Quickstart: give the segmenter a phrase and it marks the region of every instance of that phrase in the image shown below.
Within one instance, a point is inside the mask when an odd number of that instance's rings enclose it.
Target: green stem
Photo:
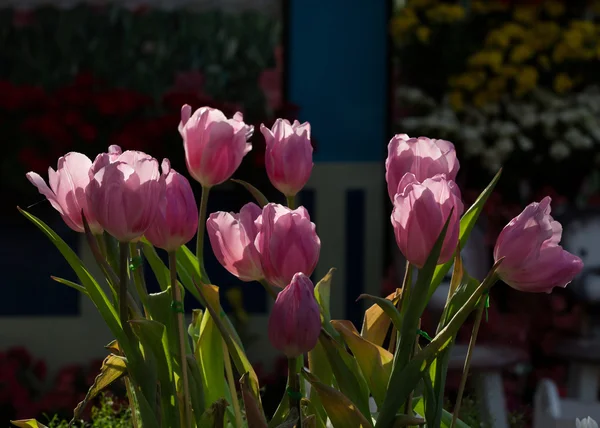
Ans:
[[[231,358],[229,352],[226,342],[222,338],[222,343],[224,359],[226,376],[231,395],[232,401],[232,406],[234,410],[235,419],[237,427],[243,427],[243,422],[240,405],[237,394],[237,390],[235,384],[231,362]]]
[[[412,284],[412,267],[409,261],[407,261],[406,264],[404,277],[402,285],[402,291],[398,302],[396,306],[400,313],[402,317],[405,312],[406,304],[403,302],[408,301]],[[398,339],[399,333],[393,325],[392,330],[390,338],[390,342],[388,347],[388,351],[394,353],[397,344],[400,344]]]
[[[295,209],[295,196],[286,196],[287,205],[291,210]]]
[[[264,288],[270,296],[274,299],[276,299],[278,294],[275,290],[273,286],[265,279],[262,279],[259,281]]]
[[[134,265],[131,270],[133,274],[134,283],[138,294],[145,311],[148,297],[148,293],[143,272],[143,267],[141,264],[136,266]],[[136,243],[130,243],[130,250],[132,263],[141,260],[141,252],[139,248]]]
[[[129,318],[128,305],[129,259],[129,243],[125,242],[119,242],[119,269],[120,273],[119,278],[119,315],[122,327],[125,333],[130,340],[133,340],[133,333],[128,322]]]
[[[185,409],[185,417],[182,421],[182,427],[190,428],[192,420],[190,401],[190,395],[185,344],[184,321],[184,315],[181,311],[183,310],[183,303],[181,300],[181,292],[177,280],[177,263],[176,252],[174,251],[168,253],[169,262],[170,280],[173,303],[173,308],[178,310],[174,311],[177,333],[179,349],[183,388],[183,401]]]
[[[465,388],[472,356],[476,342],[479,329],[482,320],[482,316],[486,305],[486,299],[483,295],[477,309],[476,316],[468,348],[458,392],[450,428],[454,428],[457,421]]]
[[[196,248],[196,255],[198,260],[200,271],[201,276],[203,281],[206,281],[207,277],[204,265],[203,252],[204,238],[206,225],[207,211],[207,207],[208,199],[210,191],[210,187],[203,186],[202,191],[201,200],[199,210],[199,220],[197,233]]]
[[[298,358],[294,357],[295,358],[288,358],[288,387],[286,392],[289,396],[290,408],[291,409],[295,408],[297,410],[298,418],[297,428],[301,428],[302,424],[301,419],[300,400],[302,396],[300,388],[299,374],[298,365]]]

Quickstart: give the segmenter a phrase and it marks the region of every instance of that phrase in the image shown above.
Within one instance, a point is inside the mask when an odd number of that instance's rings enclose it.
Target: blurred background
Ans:
[[[530,202],[551,195],[555,217],[564,223],[563,246],[583,259],[587,268],[568,288],[548,295],[526,295],[501,284],[493,289],[486,322],[482,325],[463,417],[473,426],[552,427],[556,420],[600,414],[597,394],[600,363],[600,341],[596,340],[600,299],[600,230],[598,150],[600,143],[600,2],[581,0],[460,0],[352,1],[331,0],[159,0],[72,1],[0,0],[0,183],[3,201],[0,252],[3,273],[0,296],[0,421],[58,413],[68,417],[94,379],[111,337],[92,304],[72,290],[51,280],[50,275],[73,280],[73,275],[52,244],[14,209],[17,205],[42,218],[94,267],[82,237],[70,230],[24,175],[33,170],[46,177],[47,168],[68,151],[80,151],[92,158],[112,144],[170,159],[174,168],[185,173],[183,149],[177,127],[181,105],[217,107],[229,115],[241,110],[247,123],[270,126],[277,117],[311,122],[315,163],[310,183],[298,198],[316,223],[323,247],[315,281],[334,266],[333,318],[348,318],[360,326],[364,307],[354,300],[362,293],[389,295],[402,283],[404,263],[394,241],[384,175],[388,140],[397,133],[446,139],[455,143],[461,165],[458,181],[466,203],[470,205],[503,165],[503,176],[463,254],[468,272],[481,280],[491,265],[493,242],[503,226]],[[286,366],[265,338],[269,299],[259,285],[239,283],[211,257],[206,264],[214,282],[224,289],[223,305],[236,321],[265,389],[265,410],[273,411],[284,389]],[[252,138],[253,148],[234,177],[250,181],[274,201],[282,200],[264,174],[264,139],[258,131]],[[231,182],[211,192],[209,210],[237,211],[251,196]],[[423,319],[423,330],[434,331],[448,288],[441,285]],[[447,387],[449,403],[458,386],[466,346],[457,346]],[[458,343],[467,343],[471,327],[467,322]],[[191,297],[185,300],[188,312],[199,305]]]

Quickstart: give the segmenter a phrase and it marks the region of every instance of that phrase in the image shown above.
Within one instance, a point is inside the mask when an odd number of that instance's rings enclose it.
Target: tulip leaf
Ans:
[[[335,270],[335,268],[331,268],[328,272],[315,286],[314,291],[315,297],[320,307],[322,326],[332,337],[337,338],[338,334],[332,327],[330,323],[331,319],[330,310],[330,306],[331,284]]]
[[[308,415],[302,420],[303,427],[310,426],[317,428],[326,428],[327,415],[319,400],[320,409],[317,409],[314,404],[313,399],[307,399],[305,398],[301,400],[301,407],[303,410],[303,414]],[[315,392],[315,396],[318,397],[317,391],[313,388],[310,390]],[[308,423],[307,420],[312,417],[313,422]]]
[[[378,346],[382,346],[390,326],[392,320],[385,313],[381,306],[375,303],[365,311],[361,333],[361,336],[366,340]],[[387,296],[386,299],[391,301],[394,306],[398,305],[402,291],[401,289],[396,289],[396,291]]]
[[[480,215],[487,200],[491,194],[500,178],[502,172],[501,168],[489,184],[482,192],[473,204],[463,215],[460,222],[460,227],[459,242],[460,248],[464,248],[467,242],[471,232],[475,225]],[[437,266],[433,277],[430,283],[428,299],[429,300],[449,270],[453,262],[452,260],[441,265]]]
[[[407,414],[401,414],[396,416],[393,427],[396,428],[407,427],[411,427],[415,425],[421,425],[425,424],[425,419],[419,417],[406,415]],[[429,426],[434,426],[433,424]]]
[[[192,309],[192,320],[188,328],[188,334],[192,341],[192,350],[195,355],[199,338],[200,330],[200,326],[202,318],[203,311],[200,309]]]
[[[26,419],[24,420],[17,420],[13,421],[11,420],[10,422],[17,427],[22,428],[48,428],[47,426],[39,422],[34,419]]]
[[[368,401],[369,393],[367,384],[354,357],[349,354],[344,347],[322,329],[319,338],[319,342],[323,347],[325,351],[340,391],[348,397],[358,408],[365,417],[370,417],[370,410]],[[326,411],[325,403],[322,403]]]
[[[115,340],[114,340],[109,343],[110,344],[105,345],[105,349],[109,350],[112,353],[116,355],[122,356],[122,352],[117,341]]]
[[[249,427],[262,428],[267,428],[267,422],[264,414],[262,411],[260,401],[259,403],[249,385],[249,373],[245,373],[240,380],[241,391],[244,405],[246,418]]]
[[[228,402],[224,399],[219,399],[210,405],[210,407],[201,415],[200,420],[197,425],[198,427],[215,428],[224,428],[224,420],[226,409],[228,406]]]
[[[188,377],[189,381],[190,397],[192,407],[197,426],[199,427],[200,419],[206,409],[204,402],[203,382],[198,364],[195,358],[190,355],[186,355],[189,376]]]
[[[332,385],[334,379],[332,369],[323,346],[319,341],[316,345],[308,354],[308,365],[311,373],[319,379],[324,385]],[[327,417],[318,395],[314,389],[311,389],[310,394],[310,399],[311,403],[321,420],[325,421]]]
[[[259,206],[262,208],[269,203],[268,199],[264,195],[263,193],[251,184],[245,181],[237,179],[231,179],[231,181],[239,184],[243,186],[256,200]]]
[[[358,408],[356,404],[345,395],[336,389],[322,383],[313,375],[305,369],[301,370],[303,375],[317,392],[332,424],[333,428],[372,428],[372,424],[369,420],[371,416],[368,412],[366,416]]]
[[[173,374],[172,358],[170,353],[166,327],[158,321],[143,319],[129,321],[133,331],[140,341],[146,353],[151,352],[154,356],[156,363],[156,370],[158,381],[160,385],[159,389],[161,397],[161,412],[163,419],[162,425],[167,425],[170,423],[179,424],[179,411],[175,405],[177,396]]]
[[[88,403],[98,395],[101,391],[109,386],[115,381],[126,375],[127,371],[126,360],[122,357],[112,354],[104,358],[99,374],[97,375],[83,400],[78,404],[74,410],[74,414],[71,422],[80,419],[80,417]]]
[[[441,423],[441,428],[449,428],[451,424],[452,414],[446,410],[442,410]],[[425,405],[423,397],[420,397],[414,405],[413,409],[417,414],[424,415],[425,411],[424,409]],[[456,424],[456,428],[470,428],[468,425],[459,419],[457,419]]]
[[[343,320],[334,320],[332,323],[333,327],[341,334],[345,342],[354,356],[368,384],[370,391],[379,407],[384,400],[391,371],[393,356],[389,351],[370,342],[361,337],[351,321]]]
[[[85,295],[89,296],[86,289],[81,285],[76,283],[59,277],[53,276],[51,276],[51,279],[61,284],[66,285],[80,292]]]
[[[321,427],[321,425],[317,425],[317,420],[316,415],[312,414],[310,415],[305,417],[302,421],[302,427],[305,428],[314,428]]]
[[[148,262],[160,286],[161,290],[165,290],[170,284],[170,275],[168,267],[165,265],[158,255],[155,248],[143,237],[141,241],[141,246],[144,256]]]
[[[402,320],[401,315],[399,311],[396,307],[397,301],[395,305],[393,300],[367,294],[361,294],[357,300],[365,299],[373,302],[378,305],[391,321],[396,329],[401,332]]]

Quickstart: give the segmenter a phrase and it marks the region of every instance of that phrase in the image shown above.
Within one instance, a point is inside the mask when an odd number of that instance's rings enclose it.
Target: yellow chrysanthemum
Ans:
[[[474,54],[468,59],[469,66],[474,67],[483,67],[487,66],[495,71],[499,69],[503,62],[503,52],[496,50],[487,50],[485,51],[481,51]]]
[[[564,62],[564,60],[568,58],[570,53],[570,48],[566,43],[562,42],[560,42],[560,43],[556,45],[554,49],[552,54],[552,58],[555,63],[559,64]]]
[[[531,46],[537,50],[544,50],[549,48],[554,45],[561,35],[561,27],[556,22],[550,21],[542,21],[534,23],[528,36],[528,41]]]
[[[538,11],[537,7],[533,6],[519,6],[514,9],[513,13],[513,17],[516,21],[527,24],[531,23],[535,21],[537,17]]]
[[[544,9],[546,13],[550,16],[554,18],[561,16],[565,13],[565,7],[563,3],[559,1],[553,0],[547,0],[544,4]]]
[[[450,23],[462,20],[465,16],[465,10],[462,6],[458,5],[448,4],[439,4],[426,11],[426,15],[428,19],[434,22],[439,23]]]
[[[454,91],[449,94],[449,102],[452,108],[456,111],[461,111],[464,107],[464,98],[462,92],[458,91]]]
[[[426,44],[429,42],[431,34],[431,29],[428,27],[422,25],[418,27],[416,31],[416,35],[418,39],[421,43]]]
[[[583,32],[578,29],[574,28],[569,28],[571,29],[566,30],[563,35],[563,39],[567,46],[571,49],[576,49],[580,48],[583,44],[584,40],[584,36]]]
[[[489,47],[500,48],[504,49],[510,45],[510,37],[498,29],[490,31],[486,36],[485,45]]]
[[[559,94],[563,94],[573,88],[574,82],[566,73],[560,73],[556,75],[553,84],[553,89]]]
[[[525,28],[517,23],[513,22],[509,22],[504,25],[501,29],[502,32],[506,34],[509,38],[519,40],[524,38],[527,32]]]
[[[390,24],[391,28],[392,37],[395,39],[401,39],[405,38],[408,33],[419,25],[419,20],[413,10],[409,8],[404,8],[399,14],[392,19]]]
[[[597,28],[593,22],[585,20],[574,20],[569,23],[570,28],[578,31],[582,34],[585,39],[593,39],[595,36]]]
[[[516,64],[520,64],[524,62],[533,57],[535,53],[531,47],[525,44],[520,44],[512,49],[510,56],[510,61]]]
[[[520,71],[515,77],[516,82],[515,95],[520,96],[525,94],[529,92],[537,86],[539,75],[537,69],[531,66],[524,66]]]

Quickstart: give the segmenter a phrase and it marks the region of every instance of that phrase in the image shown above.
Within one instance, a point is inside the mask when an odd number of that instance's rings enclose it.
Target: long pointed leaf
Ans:
[[[255,198],[258,204],[261,208],[268,204],[269,202],[262,192],[255,187],[249,183],[245,181],[236,179],[231,179],[231,181],[237,183],[241,185],[248,190],[251,195]]]
[[[362,337],[375,345],[382,346],[390,326],[391,322],[390,318],[378,304],[375,303],[365,311],[361,332]],[[386,299],[391,301],[394,306],[398,304],[402,291],[401,289],[396,289],[396,291],[387,296]]]

